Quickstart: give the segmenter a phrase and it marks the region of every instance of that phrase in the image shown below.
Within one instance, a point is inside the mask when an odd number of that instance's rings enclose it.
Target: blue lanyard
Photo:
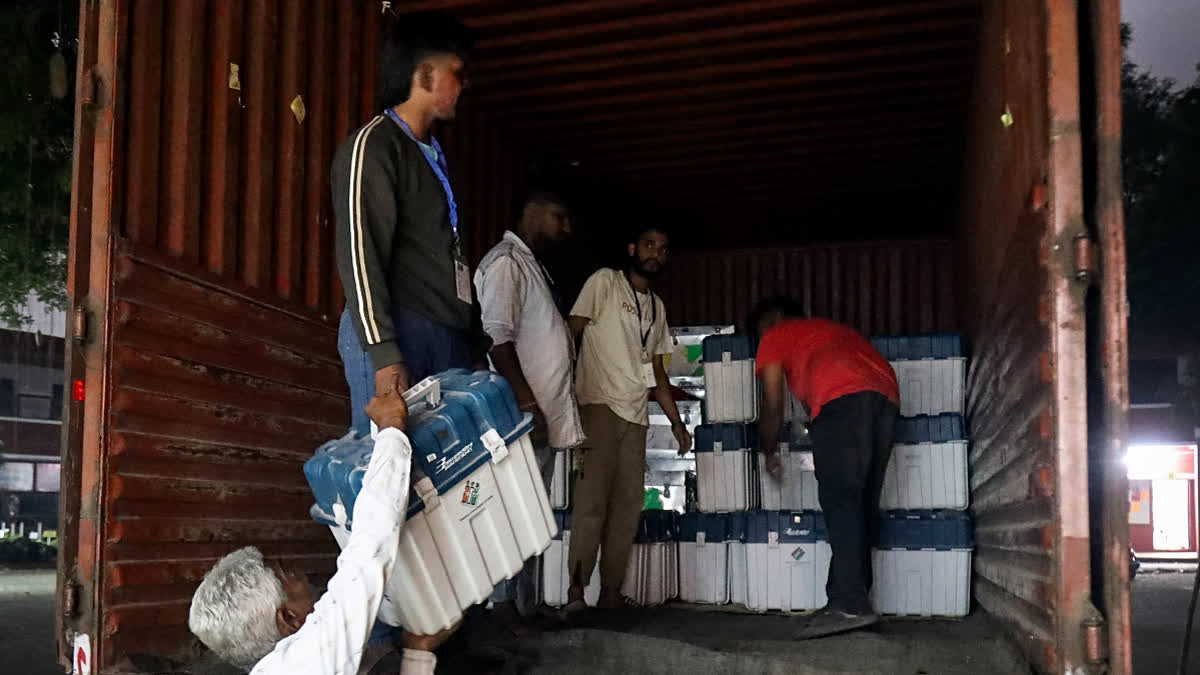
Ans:
[[[441,184],[447,199],[449,214],[449,218],[455,241],[456,251],[460,244],[458,226],[458,216],[457,205],[447,173],[443,152],[440,145],[436,139],[431,137],[431,144],[437,154],[436,162],[422,149],[422,154],[426,159]],[[421,143],[413,134],[409,126],[399,116],[394,109],[387,109],[386,113],[404,132],[409,138],[420,145]]]

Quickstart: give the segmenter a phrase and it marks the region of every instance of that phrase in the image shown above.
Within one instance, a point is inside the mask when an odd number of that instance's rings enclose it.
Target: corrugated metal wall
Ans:
[[[122,233],[134,243],[269,296],[328,318],[337,315],[343,301],[332,265],[332,227],[328,167],[339,141],[372,116],[381,21],[377,3],[318,0],[307,4],[277,1],[189,0],[171,3],[129,2],[129,73],[124,155]],[[506,227],[523,164],[516,152],[484,118],[471,110],[468,93],[460,118],[442,133],[473,256],[479,258]]]
[[[742,324],[748,311],[761,299],[784,294],[801,303],[811,314],[844,322],[869,335],[958,330],[953,249],[948,241],[923,240],[693,253],[675,255],[660,288],[672,325]]]
[[[184,626],[191,591],[218,555],[251,542],[305,570],[328,571],[334,549],[326,533],[306,518],[309,499],[298,465],[319,441],[339,433],[346,421],[346,402],[333,331],[342,296],[332,266],[327,166],[338,141],[371,114],[380,2],[262,0],[103,0],[83,5],[80,92],[96,82],[96,91],[81,99],[73,226],[72,302],[93,312],[90,337],[68,357],[71,376],[88,376],[88,401],[71,409],[64,472],[65,537],[62,571],[91,595],[60,604],[69,626],[91,632],[97,665],[105,671],[190,658],[196,645]],[[1049,280],[1048,222],[1061,224],[1064,214],[1030,206],[1033,187],[1049,182],[1049,23],[1043,13],[1015,3],[985,3],[964,209],[957,259],[968,262],[956,278],[946,242],[830,246],[679,255],[663,287],[672,323],[732,323],[760,297],[787,292],[815,313],[849,322],[866,333],[918,332],[968,327],[975,352],[970,382],[973,505],[979,522],[975,594],[986,609],[1006,623],[1041,669],[1049,671],[1064,662],[1064,644],[1077,656],[1077,606],[1067,607],[1062,523],[1061,429],[1061,385]],[[525,161],[469,103],[445,138],[474,258],[506,227]],[[1015,124],[1006,128],[997,121],[1007,108]],[[737,3],[723,3],[720,10],[737,14]],[[893,71],[873,73],[893,85]],[[779,189],[790,197],[791,177]]]
[[[326,531],[307,517],[311,498],[299,466],[321,442],[343,434],[349,415],[334,326],[344,300],[334,267],[328,166],[339,142],[372,115],[381,20],[378,3],[328,0],[300,3],[277,0],[182,0],[175,2],[116,2],[100,11],[100,31],[114,29],[122,60],[114,86],[113,180],[111,289],[107,302],[108,415],[99,426],[101,436],[80,442],[85,475],[96,467],[96,491],[84,476],[79,561],[97,560],[95,571],[79,571],[81,581],[95,576],[96,597],[82,603],[101,612],[84,620],[103,668],[185,661],[199,649],[185,625],[191,594],[204,573],[221,554],[252,543],[301,571],[329,572],[335,548]],[[479,258],[505,227],[524,163],[487,122],[467,109],[443,134],[472,255]],[[89,540],[90,514],[96,514],[99,540]],[[104,237],[96,254],[108,255]]]
[[[1074,365],[1068,341],[1055,345],[1051,324],[1070,319],[1058,313],[1051,277],[1052,242],[1049,185],[1055,178],[1048,169],[1051,135],[1047,98],[1051,81],[1048,52],[1054,40],[1044,8],[1033,11],[1020,2],[985,3],[966,169],[958,253],[972,264],[964,267],[964,292],[959,296],[973,351],[968,387],[972,507],[976,520],[975,597],[988,612],[1006,624],[1033,664],[1042,672],[1060,672],[1065,663],[1080,663],[1078,608],[1062,606],[1070,587],[1087,587],[1088,562],[1068,555],[1061,523],[1066,494],[1059,487],[1070,480],[1086,492],[1086,470],[1071,478],[1056,445],[1064,424],[1080,432],[1085,423],[1064,417],[1067,401],[1058,398],[1057,380]],[[1000,119],[1006,110],[1013,115],[1010,127]]]

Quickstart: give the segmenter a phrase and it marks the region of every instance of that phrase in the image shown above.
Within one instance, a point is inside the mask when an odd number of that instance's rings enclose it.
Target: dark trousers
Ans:
[[[412,310],[397,306],[392,312],[396,341],[403,355],[413,385],[430,376],[452,368],[468,368],[472,367],[468,343],[459,332],[439,324]],[[365,406],[375,394],[374,374],[375,370],[366,351],[362,348],[348,312],[343,312],[339,327],[338,346],[350,392],[351,404],[351,427],[360,437],[370,434],[370,421],[365,411]]]
[[[894,428],[898,412],[897,406],[880,393],[861,392],[841,397],[825,405],[811,425],[810,433],[814,451],[814,467],[819,484],[818,495],[825,519],[832,556],[827,588],[829,608],[855,613],[872,613],[869,593],[873,580],[870,548],[876,536],[879,503],[885,474],[892,449]]]

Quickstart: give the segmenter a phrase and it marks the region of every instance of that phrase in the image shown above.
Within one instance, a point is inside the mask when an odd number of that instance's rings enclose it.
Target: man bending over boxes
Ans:
[[[328,583],[326,593],[314,602],[314,590],[305,577],[285,570],[277,561],[266,562],[257,548],[247,547],[226,555],[208,572],[193,597],[188,628],[219,657],[256,675],[305,673],[315,675],[349,675],[358,672],[366,644],[380,607],[388,579],[396,560],[400,529],[404,523],[409,489],[411,448],[404,431],[408,412],[401,394],[385,391],[367,405],[367,415],[381,428],[354,509],[354,528],[337,561],[338,569]],[[403,675],[432,675],[437,660],[432,652],[452,633],[453,629],[431,636],[408,635],[399,672]]]
[[[568,552],[569,583],[567,613],[585,608],[584,591],[600,554],[601,593],[598,605],[603,609],[623,606],[620,592],[642,509],[648,423],[648,390],[653,390],[656,399],[668,417],[682,454],[690,450],[692,440],[678,413],[663,364],[663,356],[673,349],[662,300],[650,290],[651,282],[661,274],[669,255],[669,237],[661,228],[651,227],[639,232],[628,244],[628,264],[625,270],[601,269],[589,278],[569,315],[571,333],[584,339],[577,367],[576,391],[586,440],[576,452],[572,541]]]
[[[778,452],[785,384],[809,412],[818,497],[825,517],[832,557],[827,585],[828,605],[810,618],[797,637],[807,639],[859,629],[879,621],[868,598],[872,580],[871,551],[883,481],[892,449],[894,424],[898,415],[899,387],[891,366],[864,337],[851,328],[829,320],[804,318],[804,312],[790,300],[780,298],[762,302],[752,315],[747,327],[761,336],[755,365],[764,390],[759,425],[767,471],[778,480],[783,474]]]

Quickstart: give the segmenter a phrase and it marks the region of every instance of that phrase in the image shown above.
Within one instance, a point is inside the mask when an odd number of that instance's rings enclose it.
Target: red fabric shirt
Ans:
[[[760,372],[767,366],[782,365],[789,389],[809,411],[812,419],[816,419],[826,404],[845,395],[867,391],[880,392],[894,403],[899,404],[899,387],[893,369],[866,338],[850,327],[826,319],[806,319],[781,322],[766,332],[761,341],[756,358],[756,369]]]

